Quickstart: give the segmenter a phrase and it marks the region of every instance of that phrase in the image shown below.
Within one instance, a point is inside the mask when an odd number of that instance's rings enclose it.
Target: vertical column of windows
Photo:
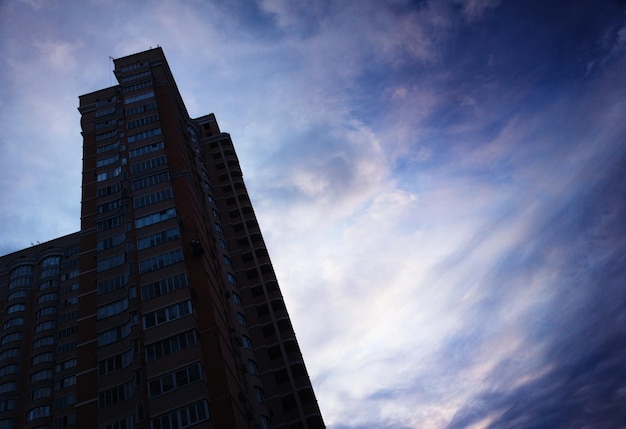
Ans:
[[[58,288],[59,280],[45,280],[38,288],[45,292],[39,295],[36,301],[38,305],[46,305],[38,309],[35,314],[36,324],[33,331],[35,335],[34,339],[32,343],[33,356],[31,362],[31,366],[44,365],[50,367],[36,372],[31,375],[31,383],[42,381],[51,381],[53,377],[54,362],[56,355],[52,348],[58,343],[55,341],[57,325],[56,317],[49,320],[37,321],[40,319],[50,316],[56,316],[58,305]],[[52,268],[58,268],[62,266],[61,261],[61,256],[57,256],[43,259],[41,266],[42,272],[50,273]],[[30,392],[29,400],[35,400],[51,396],[51,387],[42,387]],[[57,269],[54,274],[60,277],[60,273]],[[67,279],[67,274],[62,277]],[[49,292],[52,288],[55,292]]]

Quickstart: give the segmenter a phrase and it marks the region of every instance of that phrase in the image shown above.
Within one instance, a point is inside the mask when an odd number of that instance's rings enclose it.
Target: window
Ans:
[[[70,376],[55,382],[55,390],[59,390],[76,384],[76,377],[77,376],[74,375]]]
[[[159,119],[158,113],[154,115],[151,115],[146,117],[126,122],[126,128],[130,130],[131,129],[146,125],[152,123],[157,122]]]
[[[165,190],[150,194],[140,197],[134,199],[134,207],[139,208],[158,203],[159,202],[164,201],[173,197],[172,191],[170,188]]]
[[[137,134],[129,135],[127,139],[129,144],[130,143],[131,143],[143,140],[153,136],[160,135],[161,133],[161,129],[159,128],[155,128],[153,129],[147,130]]]
[[[77,257],[69,259],[63,261],[61,267],[64,268],[68,268],[77,266],[79,262],[79,258]]]
[[[1,345],[4,345],[10,342],[16,341],[20,341],[24,335],[20,332],[15,332],[4,336],[0,342]]]
[[[12,374],[14,374],[18,373],[20,368],[18,364],[10,364],[12,365],[7,365],[1,368],[0,369],[0,377]]]
[[[16,326],[23,326],[24,324],[24,318],[22,317],[18,317],[16,318],[10,319],[6,321],[3,325],[3,329],[5,330]]]
[[[41,309],[36,312],[36,319],[46,316],[51,315],[55,315],[57,312],[55,307],[46,307]]]
[[[76,367],[77,363],[77,359],[73,358],[57,364],[55,366],[55,372],[59,373],[60,372],[64,371],[71,368]]]
[[[101,347],[115,342],[127,337],[130,333],[131,326],[130,321],[122,325],[102,332],[98,334],[98,346]]]
[[[59,315],[59,322],[63,323],[68,321],[73,320],[77,318],[77,311],[75,310],[73,311],[72,311],[65,313]]]
[[[9,314],[15,313],[17,312],[21,312],[26,310],[26,305],[21,303],[19,304],[15,304],[8,307],[7,306],[6,313]]]
[[[95,127],[96,129],[97,130],[109,127],[117,124],[117,121],[113,118],[103,121],[97,122]]]
[[[121,200],[115,200],[104,204],[98,205],[97,212],[98,210],[98,214],[101,214],[106,213],[110,211],[113,211],[121,207],[122,207]]]
[[[192,313],[192,305],[190,300],[178,303],[169,306],[165,308],[154,311],[143,316],[143,325],[145,330],[168,322],[185,316]]]
[[[106,259],[101,260],[97,262],[97,272],[100,272],[123,265],[126,261],[126,252],[119,254]]]
[[[77,326],[73,325],[58,331],[58,339],[61,339],[75,334],[77,330]]]
[[[3,393],[12,392],[16,391],[17,383],[13,381],[14,382],[9,382],[1,384],[0,385],[0,393]]]
[[[241,298],[239,294],[235,292],[232,292],[231,295],[232,300],[234,304],[241,304]]]
[[[44,370],[38,371],[32,374],[30,379],[32,384],[39,381],[51,379],[53,375],[52,370],[48,369]]]
[[[5,419],[0,419],[0,429],[12,429],[14,428],[13,424],[13,420],[9,418]]]
[[[248,360],[248,371],[249,373],[254,375],[258,375],[258,368],[256,362],[253,360]]]
[[[61,294],[66,294],[70,292],[79,290],[79,285],[78,283],[74,283],[74,284],[63,286],[60,290]]]
[[[264,395],[263,388],[262,390],[259,386],[255,386],[255,393],[256,401],[259,403],[264,403]]]
[[[102,197],[112,195],[120,191],[121,190],[121,186],[120,182],[118,182],[111,185],[101,188],[100,187],[97,191],[97,195],[98,197]]]
[[[242,335],[242,343],[244,347],[245,348],[251,350],[252,350],[252,343],[250,339],[250,338],[244,335],[243,337]]]
[[[57,353],[60,354],[67,353],[73,350],[75,350],[76,346],[76,341],[71,341],[61,344],[57,347]]]
[[[9,284],[9,290],[12,290],[17,288],[28,287],[32,286],[32,277],[28,277],[24,276],[26,277],[19,277],[11,280]]]
[[[164,143],[161,141],[130,150],[129,153],[129,158],[137,157],[142,155],[160,150],[164,148]]]
[[[118,133],[117,130],[112,130],[112,131],[96,134],[96,140],[97,142],[102,141],[108,139],[112,137],[116,137]]]
[[[156,246],[164,243],[170,241],[180,238],[180,234],[179,229],[176,227],[171,229],[153,234],[147,237],[142,238],[137,240],[137,250],[142,250],[147,248]]]
[[[186,273],[181,273],[176,275],[154,283],[141,287],[141,298],[143,301],[166,294],[175,290],[181,289],[188,286],[188,279]]]
[[[40,304],[47,302],[54,301],[58,300],[57,299],[57,294],[55,293],[49,293],[41,296],[37,299],[37,303]]]
[[[119,153],[112,156],[98,160],[96,164],[96,167],[102,167],[113,164],[118,161],[119,161]]]
[[[18,357],[20,354],[20,348],[18,347],[14,347],[10,349],[7,349],[4,351],[0,353],[0,361],[7,359]]]
[[[146,346],[145,350],[146,358],[146,362],[151,362],[162,357],[179,351],[183,349],[191,347],[197,344],[197,339],[195,330],[190,330],[173,336]]]
[[[158,396],[192,383],[202,379],[202,372],[200,364],[198,363],[183,369],[172,372],[158,378],[149,382],[148,386],[149,396],[151,398]]]
[[[194,425],[210,418],[208,403],[206,400],[201,400],[169,413],[157,417],[151,420],[151,429],[167,429],[174,428],[183,429]]]
[[[136,228],[141,228],[147,226],[166,220],[176,217],[176,212],[175,208],[170,208],[162,211],[138,218],[135,220],[135,224]]]
[[[102,251],[119,245],[125,242],[126,237],[126,233],[122,233],[115,236],[104,239],[97,242],[97,250]]]
[[[114,217],[113,217],[96,223],[96,228],[97,232],[103,232],[108,230],[119,226],[122,225],[124,220],[123,215],[119,215]]]
[[[123,275],[110,279],[104,280],[98,283],[98,295],[114,291],[121,288],[126,286],[128,281],[128,275]]]
[[[163,172],[157,174],[139,179],[133,180],[131,183],[131,187],[133,191],[134,191],[155,185],[164,182],[169,181],[170,177],[168,172]]]
[[[118,99],[115,97],[111,97],[111,98],[100,100],[101,99],[96,99],[96,107],[101,107],[114,102]]]
[[[53,345],[55,341],[54,336],[45,336],[34,341],[32,346],[33,350],[34,350],[41,347],[49,345]]]
[[[54,403],[54,409],[56,410],[61,409],[67,406],[75,404],[76,400],[76,394],[74,393],[70,393],[72,394],[67,395],[55,400]]]
[[[261,419],[261,429],[271,429],[271,421],[268,417],[264,416],[262,416]]]
[[[216,223],[215,226],[216,233],[217,232],[222,233],[224,232],[222,227],[221,225]]]
[[[20,298],[27,297],[28,293],[26,290],[19,290],[14,292],[13,292],[8,295],[7,300],[9,301]]]
[[[113,388],[103,392],[99,393],[98,402],[99,407],[105,407],[110,406],[128,399],[133,396],[134,390],[132,381],[121,385]]]
[[[148,65],[149,63],[140,62],[136,62],[128,65],[116,70],[122,72],[122,73],[138,69]]]
[[[51,416],[50,415],[50,406],[43,406],[32,409],[28,412],[27,417],[27,421],[31,421],[38,418]]]
[[[29,397],[30,400],[33,401],[45,398],[52,396],[52,389],[49,387],[40,387],[30,392]]]
[[[152,82],[153,81],[150,80],[146,81],[123,87],[123,93],[126,93],[138,90],[144,88],[150,87],[152,86]]]
[[[54,359],[54,354],[50,352],[45,352],[47,353],[42,353],[37,355],[32,358],[32,365],[34,366],[41,363],[52,362]]]
[[[134,174],[150,169],[158,167],[164,165],[166,165],[167,161],[165,155],[155,158],[150,159],[140,162],[131,165],[131,173]]]
[[[65,308],[78,304],[78,297],[76,296],[65,299],[66,300],[61,301],[61,302],[59,306],[61,308]]]
[[[51,330],[56,329],[56,322],[54,321],[45,321],[36,325],[34,330],[36,334],[45,330]]]
[[[32,265],[22,265],[15,268],[11,271],[10,279],[13,279],[17,277],[26,276],[32,276],[33,274],[33,269]]]
[[[228,256],[224,255],[223,256],[223,260],[225,265],[232,267],[232,262],[231,260]]]
[[[237,285],[237,282],[235,276],[231,273],[229,273],[227,274],[228,282],[234,285]]]
[[[133,355],[132,350],[128,350],[128,351],[106,359],[98,363],[98,375],[100,376],[128,367],[132,363],[133,359]]]
[[[11,399],[7,400],[1,400],[0,403],[0,412],[11,411],[15,409],[15,400]]]
[[[75,413],[71,413],[63,417],[55,418],[53,425],[53,429],[63,429],[73,425],[76,423],[76,417]]]
[[[57,288],[58,286],[58,280],[49,280],[42,282],[39,286],[39,290],[42,291],[51,288]]]
[[[44,259],[41,263],[41,268],[56,267],[60,266],[61,262],[61,256],[52,256]]]
[[[116,168],[115,169],[104,172],[97,175],[97,182],[100,182],[108,180],[118,176],[121,174],[121,166],[120,166]]]
[[[109,423],[104,425],[99,428],[102,429],[131,429],[135,428],[135,418],[134,416],[132,417],[127,417],[121,420],[118,420],[112,423]]]
[[[128,299],[126,296],[122,299],[103,306],[99,307],[97,313],[97,319],[100,320],[120,313],[128,309]]]
[[[139,266],[139,273],[142,274],[160,269],[170,265],[174,264],[183,260],[183,253],[181,249],[177,249],[170,252],[163,254],[159,255],[155,257],[140,261]]]
[[[124,77],[122,80],[123,83],[139,79],[146,77],[151,76],[151,74],[150,69],[146,71],[142,72]]]
[[[127,109],[126,108],[125,115],[126,117],[154,110],[158,107],[157,106],[155,102],[152,102],[147,104]]]
[[[128,97],[125,98],[124,102],[125,104],[129,104],[154,97],[154,93],[155,92],[152,91],[145,93],[134,96]]]
[[[236,318],[237,316],[237,322],[242,326],[247,326],[247,322],[245,316],[241,313],[238,312]]]
[[[99,154],[105,153],[109,151],[113,150],[119,147],[119,139],[118,141],[102,146],[101,146],[96,149],[96,153]]]

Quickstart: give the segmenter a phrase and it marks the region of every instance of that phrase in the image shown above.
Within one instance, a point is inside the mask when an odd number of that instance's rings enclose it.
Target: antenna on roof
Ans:
[[[111,72],[109,75],[109,86],[112,86],[112,82],[111,73],[114,73],[113,72],[113,65],[112,67]],[[114,58],[111,56],[109,56],[110,61],[111,59],[111,64],[113,64]]]

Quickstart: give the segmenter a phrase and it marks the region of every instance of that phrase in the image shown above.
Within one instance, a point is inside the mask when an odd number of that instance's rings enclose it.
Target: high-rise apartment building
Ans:
[[[230,135],[221,132],[213,114],[194,119],[189,117],[162,50],[158,48],[114,60],[118,85],[79,97],[83,140],[83,162],[81,231],[0,258],[0,428],[32,428],[171,429],[178,428],[324,428],[324,424],[246,188]]]

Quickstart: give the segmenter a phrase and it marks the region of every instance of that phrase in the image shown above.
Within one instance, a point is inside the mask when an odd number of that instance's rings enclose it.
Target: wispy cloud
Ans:
[[[462,7],[463,13],[466,18],[469,22],[474,22],[480,20],[486,12],[497,7],[500,3],[500,0],[458,0]]]

